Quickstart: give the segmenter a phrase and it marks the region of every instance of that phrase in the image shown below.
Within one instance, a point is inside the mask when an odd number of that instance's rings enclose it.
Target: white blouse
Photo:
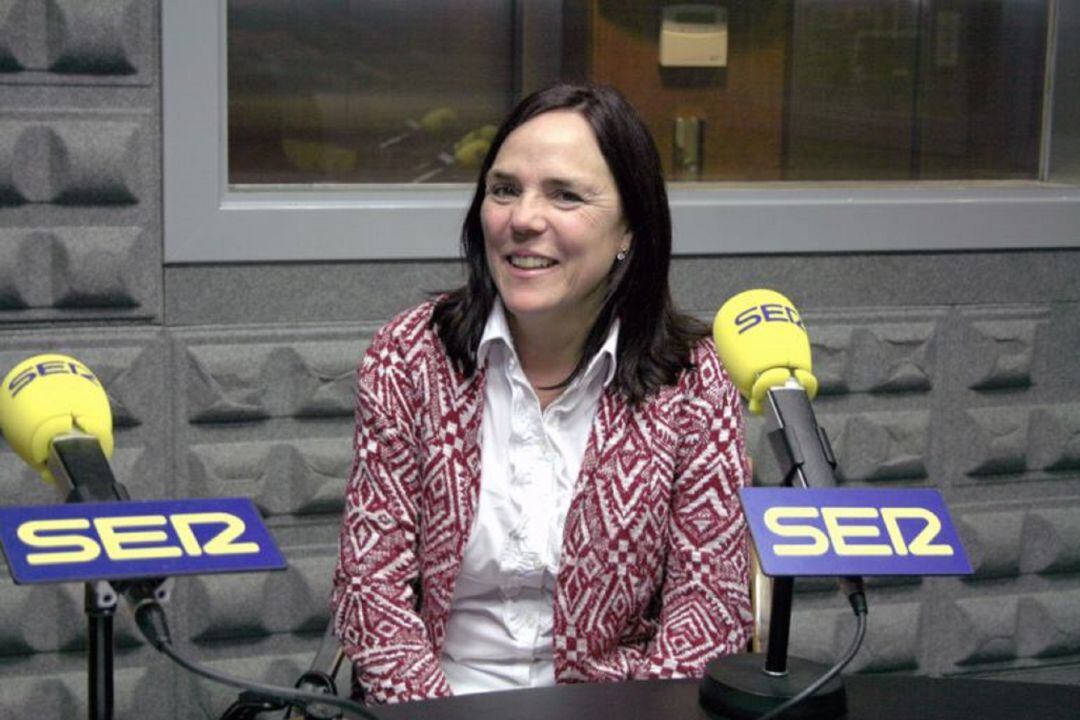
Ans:
[[[441,664],[455,695],[555,684],[552,645],[554,595],[565,520],[603,389],[614,377],[618,331],[617,319],[604,344],[582,373],[544,411],[519,364],[502,304],[497,301],[489,318],[478,349],[478,366],[487,365],[481,436],[481,477],[478,507],[454,591]]]

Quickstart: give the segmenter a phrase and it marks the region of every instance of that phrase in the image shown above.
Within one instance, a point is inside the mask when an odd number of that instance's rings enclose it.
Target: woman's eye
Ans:
[[[582,202],[583,198],[577,193],[567,190],[560,190],[555,193],[556,200],[562,203],[566,203],[573,204]]]
[[[504,198],[511,197],[515,194],[512,186],[505,184],[495,184],[488,187],[488,194],[496,198]]]

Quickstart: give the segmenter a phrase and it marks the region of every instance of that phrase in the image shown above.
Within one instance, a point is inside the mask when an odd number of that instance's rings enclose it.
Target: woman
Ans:
[[[644,125],[626,101],[611,88],[559,85],[528,97],[508,117],[491,143],[461,235],[469,275],[465,287],[400,315],[374,337],[360,367],[356,444],[332,597],[337,633],[354,664],[360,691],[376,703],[566,682],[699,676],[710,658],[744,649],[750,625],[745,527],[735,494],[747,476],[739,400],[702,325],[674,311],[666,282],[671,248],[670,214],[657,151]]]

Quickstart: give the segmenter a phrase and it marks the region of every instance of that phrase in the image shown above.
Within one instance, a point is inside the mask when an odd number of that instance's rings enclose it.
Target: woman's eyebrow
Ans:
[[[542,179],[541,184],[545,187],[559,189],[573,189],[583,192],[596,192],[595,188],[584,178],[562,177],[557,176]],[[517,176],[510,172],[492,168],[485,177],[488,182],[517,182]]]
[[[594,183],[586,178],[550,178],[544,182],[545,187],[557,190],[571,190],[585,197],[595,196],[601,194],[601,189]]]

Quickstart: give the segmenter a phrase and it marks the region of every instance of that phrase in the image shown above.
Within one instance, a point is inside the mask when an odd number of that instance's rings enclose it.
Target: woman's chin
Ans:
[[[518,319],[541,318],[551,315],[557,307],[554,303],[535,300],[518,300],[503,297],[503,304],[508,314]]]

